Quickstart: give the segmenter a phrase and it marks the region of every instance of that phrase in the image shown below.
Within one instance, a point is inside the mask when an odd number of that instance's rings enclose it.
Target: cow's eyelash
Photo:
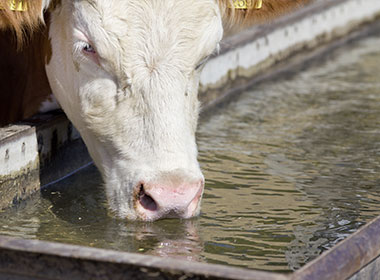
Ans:
[[[74,43],[73,50],[73,54],[76,58],[79,61],[83,62],[87,61],[91,61],[95,63],[99,66],[101,65],[100,62],[99,56],[95,48],[87,41],[78,41]]]
[[[82,49],[82,51],[89,53],[96,53],[95,49],[91,46],[93,45],[87,44],[85,44]]]
[[[95,49],[90,43],[82,41],[78,41],[80,42],[76,42],[74,46],[74,52],[77,53],[92,54],[96,54],[96,50]]]

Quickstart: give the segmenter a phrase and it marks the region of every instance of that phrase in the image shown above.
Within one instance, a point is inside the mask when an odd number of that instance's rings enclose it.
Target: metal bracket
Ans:
[[[250,9],[261,9],[263,4],[263,0],[232,0],[232,2],[230,2],[229,7],[231,8],[243,10]]]
[[[0,10],[9,9],[13,11],[18,11],[22,12],[27,11],[27,1],[25,0],[9,0],[7,6],[3,7],[5,6],[2,4],[0,4]]]

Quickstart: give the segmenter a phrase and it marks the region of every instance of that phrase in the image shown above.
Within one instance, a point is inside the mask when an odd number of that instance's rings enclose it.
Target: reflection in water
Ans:
[[[90,167],[60,183],[55,185],[17,207],[6,211],[1,217],[0,234],[16,236],[23,238],[47,240],[123,251],[145,253],[154,255],[179,258],[192,261],[199,261],[202,249],[200,238],[197,232],[198,220],[196,219],[182,221],[177,219],[159,221],[155,223],[131,222],[115,219],[107,212],[105,196],[98,171],[94,167]],[[68,185],[73,187],[74,183],[77,187],[67,188]]]
[[[344,48],[313,65],[309,69],[257,87],[223,109],[223,114],[217,114],[202,122],[198,132],[199,156],[206,179],[206,185],[201,216],[191,220],[165,220],[152,223],[129,222],[115,219],[108,213],[99,175],[93,166],[55,185],[18,207],[4,212],[0,215],[0,234],[61,242],[205,262],[226,264],[267,270],[284,271],[296,269],[346,237],[379,213],[380,166],[380,80],[377,73],[380,73],[380,38],[373,37]]]

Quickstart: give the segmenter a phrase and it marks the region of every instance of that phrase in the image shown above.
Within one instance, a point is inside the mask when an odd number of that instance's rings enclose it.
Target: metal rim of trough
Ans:
[[[377,266],[379,261],[380,247],[380,240],[377,236],[380,231],[380,217],[366,225],[331,249],[324,253],[313,261],[291,274],[282,274],[217,265],[199,263],[132,253],[122,252],[34,240],[25,240],[16,238],[0,236],[0,276],[9,275],[16,275],[29,278],[8,278],[12,279],[125,279],[130,276],[134,279],[251,279],[274,280],[333,279],[347,279],[376,258]],[[373,270],[365,271],[356,279],[363,279],[365,275],[370,280],[379,271]]]
[[[380,231],[380,216],[325,253],[292,274],[280,274],[216,265],[188,262],[164,258],[33,240],[26,240],[0,236],[0,276],[10,279],[124,279],[129,276],[135,279],[306,279],[368,279],[380,272],[380,239],[376,237]],[[364,31],[359,31],[354,35],[347,35],[366,23],[375,21],[380,15],[380,2],[376,0],[333,0],[317,1],[297,12],[275,21],[270,25],[255,27],[225,39],[220,55],[211,59],[205,68],[201,78],[200,99],[205,105],[204,116],[213,108],[256,83],[267,79],[321,53],[326,52],[331,45],[341,44],[351,37],[359,36]],[[84,166],[88,165],[91,161],[77,132],[62,114],[53,113],[38,116],[23,123],[0,129],[0,194],[4,194],[4,182],[8,182],[15,189],[7,201],[0,201],[0,208],[16,203],[19,199],[24,199],[39,188],[67,175]],[[299,52],[302,59],[289,62],[286,58],[295,57]],[[64,158],[67,163],[64,168],[59,162]],[[252,56],[252,49],[261,51]],[[21,155],[14,156],[13,148]],[[287,44],[273,44],[281,40]],[[25,188],[29,184],[33,185],[31,189]],[[17,169],[11,170],[14,163]]]

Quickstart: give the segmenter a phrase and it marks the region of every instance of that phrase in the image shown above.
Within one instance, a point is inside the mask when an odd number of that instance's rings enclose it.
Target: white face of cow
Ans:
[[[118,216],[130,219],[153,220],[165,217],[189,218],[199,213],[201,196],[203,192],[204,179],[197,161],[197,149],[195,137],[199,108],[197,92],[202,61],[216,50],[223,33],[220,11],[215,0],[64,0],[51,15],[50,34],[53,55],[46,69],[52,89],[65,112],[80,132],[96,164],[103,175],[110,207]]]

